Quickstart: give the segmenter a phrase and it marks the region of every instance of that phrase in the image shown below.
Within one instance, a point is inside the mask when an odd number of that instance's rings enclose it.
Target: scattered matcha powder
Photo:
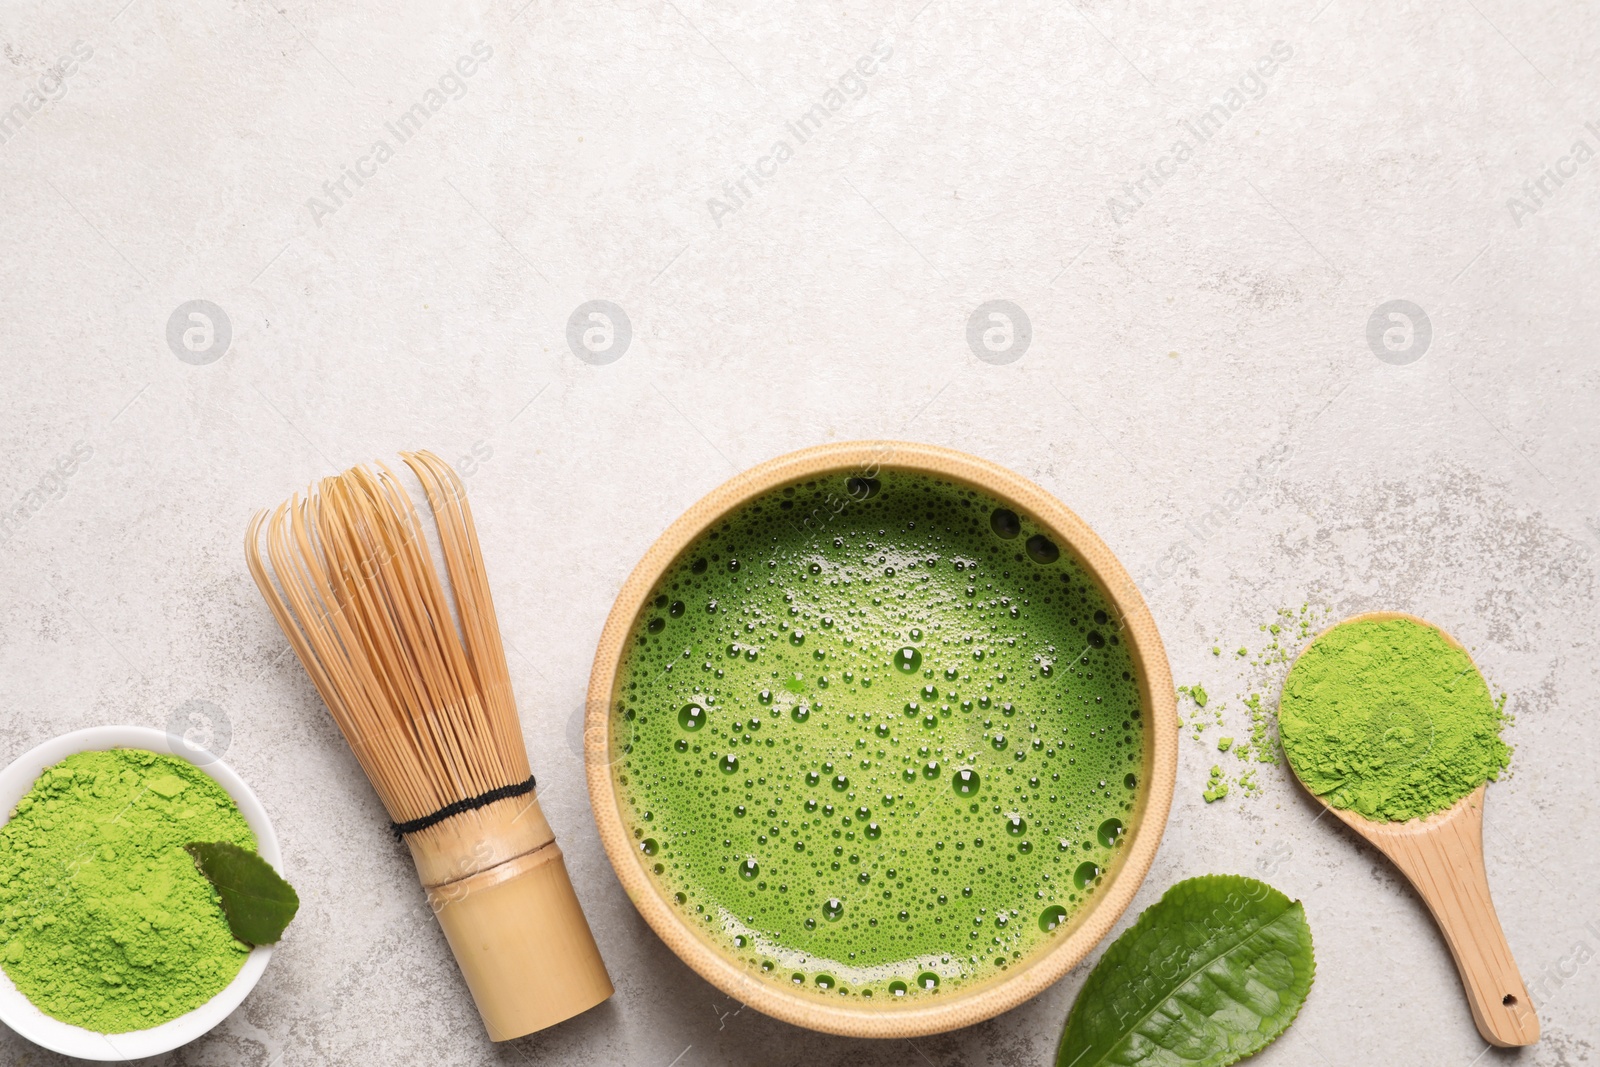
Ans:
[[[136,749],[76,753],[44,771],[0,832],[0,964],[21,992],[48,1016],[101,1033],[119,1033],[152,1027],[195,1009],[225,987],[240,969],[250,949],[233,938],[216,893],[182,846],[193,841],[230,841],[254,850],[255,838],[229,795],[209,776],[182,759]]]
[[[1205,710],[1210,702],[1208,695],[1202,686],[1196,686],[1181,686],[1177,688],[1177,693],[1180,698],[1186,696],[1190,698],[1195,708],[1189,721],[1194,739],[1199,740],[1202,732],[1213,722],[1220,727],[1224,721],[1222,712],[1225,705],[1214,705],[1209,713]]]
[[[1449,643],[1438,629],[1405,619],[1343,623],[1319,637],[1299,658],[1285,683],[1278,717],[1283,744],[1297,775],[1311,791],[1333,805],[1382,821],[1404,821],[1444,810],[1508,767],[1511,751],[1501,738],[1504,697],[1496,701],[1467,653]]]
[[[1214,765],[1211,769],[1206,789],[1203,793],[1203,798],[1208,805],[1227,796],[1229,792],[1229,785],[1223,774],[1221,767]]]
[[[1256,630],[1268,639],[1252,658],[1248,647],[1240,646],[1236,652],[1237,657],[1245,660],[1250,685],[1269,690],[1280,687],[1284,666],[1292,662],[1297,652],[1316,631],[1319,621],[1327,616],[1326,610],[1312,607],[1308,600],[1297,608],[1278,608],[1272,621],[1259,623]],[[1275,718],[1271,709],[1263,706],[1260,693],[1252,692],[1240,698],[1250,716],[1248,738],[1228,737],[1218,739],[1217,752],[1232,752],[1241,763],[1279,764],[1279,744],[1275,732]],[[1203,732],[1214,722],[1219,728],[1226,725],[1224,713],[1228,703],[1210,700],[1202,685],[1179,687],[1178,694],[1191,696],[1195,707],[1189,722],[1192,739],[1201,742]],[[1235,786],[1246,796],[1259,796],[1263,790],[1255,775],[1255,767],[1250,767],[1231,780],[1219,770],[1218,776],[1225,786]],[[1211,645],[1212,656],[1222,656],[1222,642]],[[1209,710],[1212,715],[1202,715],[1201,708]]]
[[[1277,765],[1279,761],[1272,733],[1272,716],[1262,707],[1260,694],[1253,693],[1243,701],[1250,713],[1251,723],[1251,733],[1248,745],[1241,748],[1241,758],[1245,758],[1249,752],[1253,752],[1257,762]]]

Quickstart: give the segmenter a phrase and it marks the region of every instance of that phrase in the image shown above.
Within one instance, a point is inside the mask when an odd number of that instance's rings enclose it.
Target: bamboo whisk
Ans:
[[[422,883],[493,1040],[506,1040],[550,1026],[605,1000],[613,991],[551,831],[537,803],[487,579],[464,487],[450,467],[426,451],[401,454],[421,484],[432,512],[448,577],[449,597],[434,565],[423,522],[393,469],[355,467],[252,519],[245,544],[252,576],[412,854]]]

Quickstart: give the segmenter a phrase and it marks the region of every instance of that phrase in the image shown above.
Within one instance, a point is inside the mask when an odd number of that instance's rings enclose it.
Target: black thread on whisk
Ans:
[[[495,788],[473,797],[455,801],[427,815],[403,822],[391,822],[391,828],[397,840],[402,840],[405,835],[423,830],[456,815],[486,806],[499,800],[531,793],[536,787],[535,777],[531,775],[525,781]]]

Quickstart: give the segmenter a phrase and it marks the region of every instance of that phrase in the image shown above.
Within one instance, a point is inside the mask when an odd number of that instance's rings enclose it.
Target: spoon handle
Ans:
[[[1482,845],[1482,786],[1445,819],[1429,822],[1425,831],[1376,834],[1371,838],[1409,879],[1430,910],[1447,941],[1466,990],[1475,1024],[1486,1041],[1501,1048],[1534,1044],[1540,1035],[1539,1021],[1496,914],[1486,877]]]

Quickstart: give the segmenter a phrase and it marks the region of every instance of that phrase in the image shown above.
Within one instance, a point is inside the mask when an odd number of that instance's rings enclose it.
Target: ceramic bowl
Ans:
[[[672,524],[636,566],[620,592],[601,636],[590,681],[585,728],[585,755],[590,796],[602,840],[619,879],[647,923],[691,968],[731,997],[776,1018],[811,1029],[857,1037],[903,1038],[951,1030],[980,1022],[1027,1001],[1067,974],[1110,931],[1146,876],[1164,830],[1174,788],[1179,727],[1168,660],[1150,612],[1132,580],[1102,540],[1065,505],[1026,479],[984,460],[945,448],[897,442],[851,442],[825,445],[782,456],[735,477],[698,502]],[[912,1003],[854,998],[838,1004],[757,976],[731,959],[681,918],[647,870],[627,831],[614,776],[616,764],[610,712],[630,633],[662,575],[697,537],[724,517],[774,489],[800,481],[836,482],[831,498],[848,507],[850,478],[890,476],[895,470],[930,475],[985,492],[1041,526],[1094,577],[1122,619],[1122,635],[1136,664],[1144,730],[1140,783],[1123,845],[1107,870],[1105,881],[1052,940],[999,976]]]
[[[262,975],[272,954],[272,945],[254,947],[236,977],[210,1000],[186,1014],[150,1029],[114,1034],[102,1034],[57,1020],[37,1009],[0,970],[0,1020],[26,1039],[53,1051],[88,1060],[109,1061],[133,1060],[162,1054],[198,1038],[220,1023],[245,999]],[[43,770],[75,753],[120,748],[138,748],[177,756],[195,764],[229,793],[257,837],[259,855],[281,870],[278,842],[264,807],[239,775],[213,755],[161,730],[142,727],[111,726],[82,729],[47,741],[15,759],[0,775],[0,825],[9,820],[18,802],[28,793]]]

